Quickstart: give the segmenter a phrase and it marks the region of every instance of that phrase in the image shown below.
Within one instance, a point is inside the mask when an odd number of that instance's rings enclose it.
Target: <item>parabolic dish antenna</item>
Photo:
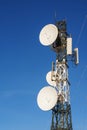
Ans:
[[[46,111],[50,110],[56,105],[58,96],[57,95],[57,91],[55,90],[56,89],[50,86],[45,86],[47,87],[42,88],[39,93],[37,97],[37,103],[41,110]]]
[[[52,76],[50,75],[52,75],[52,71],[49,71],[46,76],[46,79],[49,85],[56,87],[56,81],[52,80]],[[55,72],[54,71],[54,73],[55,73]]]
[[[42,29],[39,36],[39,39],[42,45],[47,46],[48,46],[55,42],[57,38],[58,34],[58,30],[57,27],[53,24],[47,24],[49,25],[45,25]]]

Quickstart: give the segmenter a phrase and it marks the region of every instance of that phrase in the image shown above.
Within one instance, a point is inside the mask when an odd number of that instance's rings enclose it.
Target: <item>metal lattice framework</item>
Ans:
[[[71,118],[72,120],[71,115],[71,105],[67,103],[63,103],[65,104],[58,102],[57,106],[55,106],[55,107],[52,111],[52,121],[51,130],[72,130],[72,121]]]
[[[60,61],[59,63],[57,59],[56,64],[55,76],[53,72],[52,77],[54,78],[51,80],[55,80],[56,84],[56,88],[59,94],[58,95],[58,100],[57,105],[53,108],[52,113],[52,121],[51,130],[72,130],[72,124],[71,111],[70,98],[70,94],[69,87],[70,89],[70,84],[68,80],[68,67],[66,63],[65,61],[64,63],[64,61],[60,63]]]
[[[67,56],[66,51],[67,53],[66,47],[67,43],[66,38],[67,38],[66,27],[66,23],[65,21],[61,21],[56,24],[59,30],[59,38],[52,46],[52,48],[57,54],[56,64],[55,67],[53,63],[52,68],[53,66],[52,71],[52,81],[53,79],[56,83],[56,88],[58,92],[58,100],[57,105],[53,108],[52,113],[52,119],[51,130],[72,130],[72,122],[71,113],[70,96],[70,84],[68,78],[68,69]],[[55,74],[54,72],[55,69]]]

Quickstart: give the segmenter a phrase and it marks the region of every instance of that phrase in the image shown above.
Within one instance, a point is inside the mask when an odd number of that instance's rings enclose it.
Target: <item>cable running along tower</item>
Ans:
[[[46,46],[50,46],[50,47],[56,54],[56,61],[54,62],[52,62],[52,70],[47,73],[46,78],[47,81],[50,86],[46,86],[40,90],[40,91],[37,97],[37,102],[39,107],[44,111],[52,110],[52,121],[50,130],[73,130],[72,125],[71,107],[70,100],[70,86],[68,70],[69,66],[68,64],[68,60],[70,60],[76,64],[76,66],[79,62],[78,53],[78,48],[75,48],[73,52],[72,49],[72,40],[71,36],[67,33],[66,21],[64,20],[60,21],[58,21],[55,25],[53,24],[49,24],[43,27],[40,33],[39,38],[42,45]]]

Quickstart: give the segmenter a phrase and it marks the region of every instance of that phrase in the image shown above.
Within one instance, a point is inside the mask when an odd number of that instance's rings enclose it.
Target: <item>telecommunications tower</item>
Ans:
[[[47,83],[48,81],[49,86],[45,86],[45,87],[41,89],[37,97],[37,103],[41,110],[46,111],[52,110],[52,121],[50,130],[73,130],[72,125],[71,105],[70,102],[70,84],[69,80],[68,67],[69,69],[68,61],[72,61],[73,63],[77,65],[79,63],[78,52],[78,48],[75,48],[72,52],[72,38],[67,32],[66,21],[64,20],[60,21],[59,21],[54,24],[49,24],[43,27],[40,33],[39,38],[42,45],[46,46],[50,46],[50,47],[56,54],[56,61],[54,62],[52,62],[52,70],[47,73],[46,77]]]

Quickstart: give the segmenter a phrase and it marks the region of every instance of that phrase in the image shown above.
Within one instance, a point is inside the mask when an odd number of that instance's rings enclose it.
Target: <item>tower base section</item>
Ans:
[[[70,104],[66,102],[67,103],[60,103],[60,102],[53,108],[52,113],[52,120],[51,129],[49,130],[73,130],[72,125],[71,110],[71,105]]]

